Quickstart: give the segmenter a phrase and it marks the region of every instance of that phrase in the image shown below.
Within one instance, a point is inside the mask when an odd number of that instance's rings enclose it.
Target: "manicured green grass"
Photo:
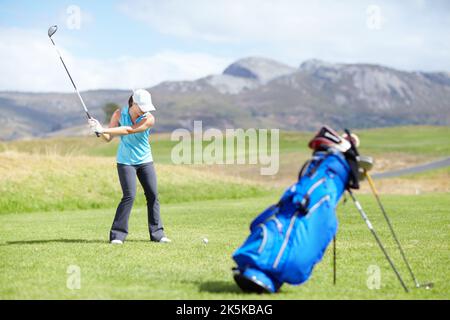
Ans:
[[[442,157],[450,155],[450,127],[446,126],[439,127],[427,126],[409,126],[405,127],[383,128],[357,131],[361,140],[361,151],[368,154],[389,153],[403,153],[415,155],[425,155]]]
[[[339,206],[338,261],[338,281],[336,286],[332,286],[332,268],[330,251],[316,268],[311,279],[303,286],[284,286],[279,294],[270,296],[242,294],[233,282],[230,269],[234,265],[230,255],[244,240],[248,233],[248,225],[257,213],[278,198],[278,193],[269,196],[234,200],[216,200],[162,205],[162,213],[167,233],[174,242],[170,244],[149,243],[148,238],[145,209],[136,207],[131,215],[129,239],[123,246],[112,246],[106,242],[114,211],[110,210],[59,211],[0,215],[0,299],[88,299],[92,298],[107,299],[288,299],[450,299],[449,252],[450,196],[446,194],[411,196],[387,196],[383,199],[418,278],[423,281],[432,281],[436,284],[432,290],[412,289],[410,293],[404,293],[368,230],[351,203]],[[361,196],[361,201],[383,240],[388,239],[388,230],[371,197]],[[368,267],[375,264],[381,268],[381,289],[371,291],[366,285]],[[81,271],[81,289],[67,289],[67,268],[71,265],[79,266]],[[392,241],[385,241],[389,251],[397,262],[409,285],[411,282]],[[201,243],[204,236],[210,240],[208,244]]]

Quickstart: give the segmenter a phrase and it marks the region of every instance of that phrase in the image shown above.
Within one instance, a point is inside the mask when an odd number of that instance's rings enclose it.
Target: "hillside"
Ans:
[[[407,72],[377,65],[361,64],[334,64],[316,60],[309,60],[294,68],[273,60],[259,57],[251,57],[236,61],[226,68],[222,74],[209,76],[193,81],[177,81],[165,82],[150,88],[156,105],[157,125],[155,129],[160,132],[169,131],[179,127],[190,128],[194,120],[202,120],[205,127],[235,127],[278,128],[286,130],[314,130],[323,123],[338,127],[366,128],[413,124],[434,125],[450,125],[450,72]],[[80,103],[73,93],[46,93],[0,92],[0,111],[4,115],[0,120],[0,138],[5,140],[52,135],[75,135],[77,131],[70,128],[84,124],[85,120]],[[81,93],[93,115],[102,120],[104,116],[101,107],[109,101],[124,105],[131,92],[124,90],[94,90]]]

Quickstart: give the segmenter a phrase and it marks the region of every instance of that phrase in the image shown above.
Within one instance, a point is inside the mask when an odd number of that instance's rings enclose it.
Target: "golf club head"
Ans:
[[[345,139],[349,141],[351,140],[355,146],[356,147],[358,148],[360,145],[360,140],[358,136],[356,134],[352,133],[351,133],[349,138],[349,135],[346,133],[345,133],[341,136]]]
[[[373,168],[374,162],[373,158],[369,156],[365,156],[361,155],[357,157],[358,164],[360,168],[367,172],[371,170]]]
[[[349,141],[343,138],[335,131],[331,128],[327,126],[323,126],[308,144],[309,148],[314,150],[318,150],[324,147],[333,147],[337,149],[342,152],[346,152],[351,146]]]
[[[48,32],[48,36],[51,38],[57,30],[57,25],[52,25],[54,26],[49,27]]]

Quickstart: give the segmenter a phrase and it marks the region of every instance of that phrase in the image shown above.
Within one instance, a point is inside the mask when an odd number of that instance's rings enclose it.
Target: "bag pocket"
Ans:
[[[273,261],[274,252],[278,251],[278,249],[281,245],[283,239],[282,228],[281,222],[275,217],[272,217],[263,223],[258,225],[257,229],[260,235],[260,239],[258,247],[256,252],[258,256],[258,265],[263,269],[270,269]]]
[[[297,211],[291,218],[287,229],[285,234],[282,238],[282,243],[278,251],[273,263],[272,268],[275,270],[283,270],[284,268],[285,259],[289,256],[290,246],[292,245],[292,241],[291,237],[292,233],[295,233],[296,223],[299,218],[303,219],[307,219],[320,207],[325,204],[329,205],[330,197],[329,195],[324,195],[318,202],[311,206],[306,215],[302,215]]]

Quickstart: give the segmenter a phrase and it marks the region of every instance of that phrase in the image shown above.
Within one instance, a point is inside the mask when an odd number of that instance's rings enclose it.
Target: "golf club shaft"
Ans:
[[[92,118],[80,94],[69,72],[63,59],[55,43],[51,37],[50,38],[50,39],[62,63],[66,72],[69,77],[72,84],[76,93],[77,94],[82,105],[86,114],[88,119],[92,119]],[[98,137],[101,135],[98,133],[96,133],[96,136]]]
[[[365,175],[367,179],[371,189],[382,212],[391,232],[392,235],[396,242],[402,257],[414,282],[416,286],[417,287],[421,286],[420,285],[416,278],[408,261],[405,254],[400,242],[397,237],[390,220],[385,210],[371,177],[367,171],[365,171]]]
[[[68,75],[73,86],[75,91],[77,94],[80,100],[88,118],[90,119],[92,118],[89,113],[87,108],[78,90],[73,80],[59,51],[55,43],[51,37],[50,39],[62,63],[67,74]]]
[[[355,197],[350,189],[348,189],[348,191],[355,205],[364,221],[373,235],[377,243],[394,271],[405,292],[408,292],[408,289],[405,284],[398,271],[381,242],[370,221],[367,216],[358,200]]]

